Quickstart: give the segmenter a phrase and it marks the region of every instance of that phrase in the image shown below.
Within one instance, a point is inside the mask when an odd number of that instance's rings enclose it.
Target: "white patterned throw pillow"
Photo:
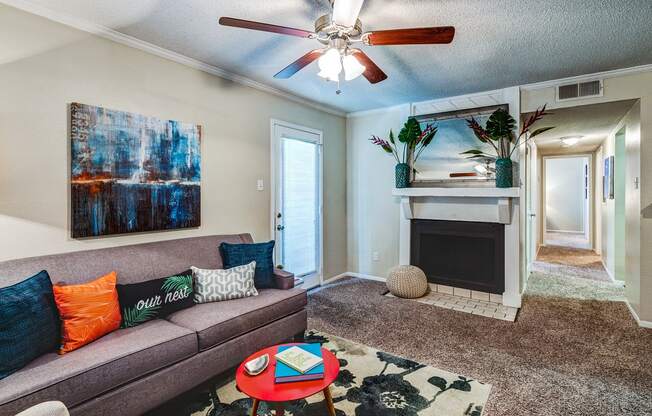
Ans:
[[[191,267],[195,278],[195,288],[194,299],[196,303],[203,303],[221,301],[241,298],[259,295],[254,285],[254,278],[256,262],[253,261],[248,264],[227,269],[216,269],[214,270]]]

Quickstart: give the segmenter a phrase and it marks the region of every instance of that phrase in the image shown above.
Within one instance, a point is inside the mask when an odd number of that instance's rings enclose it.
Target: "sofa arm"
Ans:
[[[69,416],[69,413],[66,407],[63,403],[56,401],[50,401],[48,402],[44,402],[28,409],[22,412],[17,414],[16,416]]]
[[[274,271],[274,277],[276,280],[276,287],[283,290],[292,289],[294,286],[294,274],[281,269],[275,268]]]

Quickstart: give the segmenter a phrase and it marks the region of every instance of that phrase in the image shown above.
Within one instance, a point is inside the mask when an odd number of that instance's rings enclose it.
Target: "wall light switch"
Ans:
[[[639,177],[635,177],[634,180],[634,189],[639,189]]]
[[[263,191],[264,189],[264,183],[262,179],[258,179],[257,182],[257,190],[259,191]]]
[[[372,260],[375,261],[379,261],[379,253],[378,251],[374,251],[372,254]]]

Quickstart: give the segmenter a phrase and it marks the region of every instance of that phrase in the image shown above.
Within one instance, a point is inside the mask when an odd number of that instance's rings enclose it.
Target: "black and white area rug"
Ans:
[[[385,416],[447,415],[454,416],[481,416],[492,386],[467,377],[455,374],[392,355],[349,340],[310,330],[306,337],[306,342],[318,342],[335,354],[340,362],[341,370],[338,378],[331,387],[337,415],[364,416],[368,415]],[[237,390],[233,375],[217,385],[190,393],[178,414],[197,416],[244,416],[249,414],[252,400]],[[317,394],[307,399],[285,404],[285,414],[292,416],[327,415],[323,394]],[[272,408],[261,402],[258,415],[274,415]]]

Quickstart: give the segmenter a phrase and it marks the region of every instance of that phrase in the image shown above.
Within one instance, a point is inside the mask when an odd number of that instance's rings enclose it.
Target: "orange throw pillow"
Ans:
[[[88,283],[75,285],[53,285],[54,298],[62,320],[62,340],[59,354],[65,354],[91,342],[114,330],[118,329],[121,323],[121,315],[116,287],[117,277],[116,271]]]

